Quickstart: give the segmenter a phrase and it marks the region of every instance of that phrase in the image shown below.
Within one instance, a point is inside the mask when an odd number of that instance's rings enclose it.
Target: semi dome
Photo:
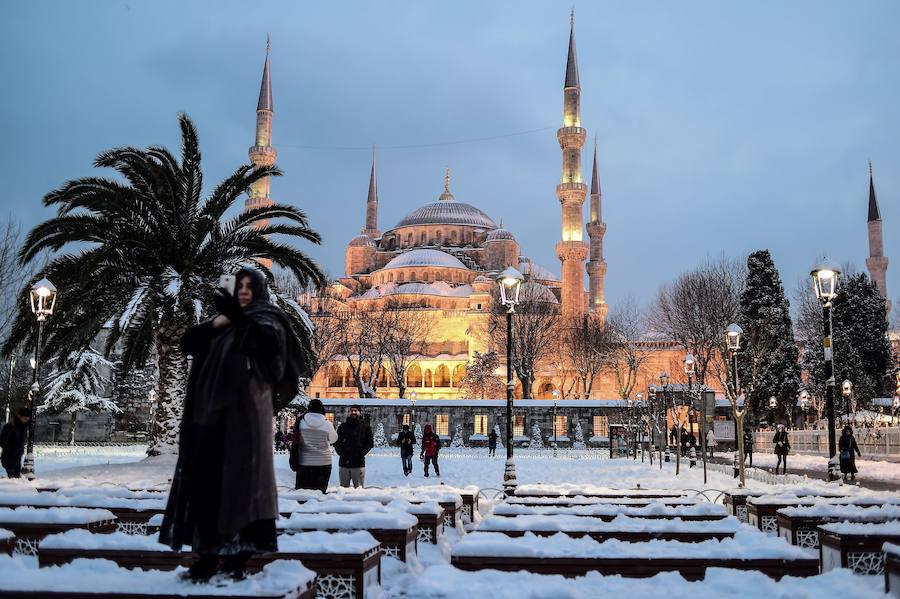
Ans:
[[[552,272],[541,266],[529,261],[520,262],[518,270],[524,275],[539,280],[559,282],[559,278]]]
[[[445,252],[432,249],[416,249],[398,255],[385,265],[384,270],[389,269],[415,267],[438,267],[464,269],[468,270],[466,266],[457,258]]]
[[[527,281],[521,284],[520,293],[520,302],[525,301],[558,304],[558,300],[551,290],[543,285],[534,281]]]
[[[348,245],[351,247],[375,247],[375,243],[371,238],[364,234],[360,234],[351,240]]]
[[[486,242],[505,240],[510,240],[515,241],[513,234],[509,231],[505,229],[501,228],[497,228],[490,232],[486,237]]]
[[[477,208],[469,204],[452,200],[444,199],[420,207],[408,214],[397,224],[395,228],[410,226],[436,224],[475,226],[486,229],[496,229],[497,225],[489,216]]]

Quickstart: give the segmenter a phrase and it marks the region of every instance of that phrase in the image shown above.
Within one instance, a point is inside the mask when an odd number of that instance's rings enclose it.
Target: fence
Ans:
[[[854,432],[860,451],[866,459],[900,459],[900,427],[873,427],[869,428],[857,427]],[[810,454],[828,456],[828,434],[826,429],[816,429],[812,430],[788,430],[788,435],[792,453]],[[774,431],[759,431],[754,434],[755,442],[754,450],[762,452],[773,451],[773,439]],[[836,434],[840,436],[840,427]]]

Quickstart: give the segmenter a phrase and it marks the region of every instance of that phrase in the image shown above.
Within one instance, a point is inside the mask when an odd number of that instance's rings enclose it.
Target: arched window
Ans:
[[[439,245],[442,243],[442,239],[443,237],[442,232],[441,230],[437,230],[436,235],[436,240]]]
[[[408,233],[407,236],[406,242],[406,246],[412,246],[413,242],[413,237],[412,233]]]
[[[447,366],[442,364],[436,369],[435,376],[435,387],[450,387],[450,372]]]
[[[424,377],[424,386],[427,387],[433,387],[433,383],[432,372],[429,370],[425,370]]]
[[[404,273],[402,272],[401,271],[398,275],[397,279],[398,283],[403,283],[404,281]]]
[[[452,230],[450,234],[450,239],[452,244],[455,244],[457,240],[457,232],[456,230]]]
[[[344,387],[341,367],[334,364],[328,368],[328,380],[327,387]]]
[[[411,271],[410,276],[410,281],[417,281],[417,278],[416,271]]]
[[[391,284],[394,280],[393,272],[388,275],[388,282],[391,282]]]
[[[426,232],[422,231],[420,237],[420,245],[425,245],[426,243],[427,236]]]
[[[408,367],[407,372],[407,387],[421,387],[423,382],[422,371],[418,364],[414,363]]]
[[[454,387],[458,387],[461,380],[465,377],[466,373],[466,368],[464,364],[460,364],[455,367],[453,371],[452,382]]]

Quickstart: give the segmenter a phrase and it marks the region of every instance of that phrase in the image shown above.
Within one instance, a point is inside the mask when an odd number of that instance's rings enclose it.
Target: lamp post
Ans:
[[[665,461],[670,463],[669,437],[668,420],[668,398],[667,394],[668,388],[668,380],[669,376],[667,372],[664,371],[659,374],[660,385],[663,391],[663,419],[664,427],[663,436],[665,443]],[[674,415],[673,417],[673,427],[674,425]]]
[[[552,393],[553,401],[553,424],[552,422],[554,440],[553,445],[554,457],[558,456],[557,455],[558,438],[557,437],[558,434],[557,429],[557,404],[559,395],[559,391],[557,389],[553,389]]]
[[[771,396],[768,401],[768,405],[770,412],[770,423],[773,428],[775,427],[775,412],[777,409],[777,399],[775,396]]]
[[[655,385],[650,385],[648,389],[649,402],[652,407],[652,412],[655,416],[657,431],[662,437],[658,440],[656,450],[658,455],[659,467],[662,470],[663,453],[662,447],[666,442],[665,412],[663,405],[663,410],[659,411],[657,388]],[[662,418],[662,425],[659,424],[659,418]],[[651,464],[652,462],[652,454],[651,456]]]
[[[416,415],[415,411],[416,405],[417,392],[414,389],[411,393],[411,428],[415,434],[415,423]]]
[[[700,435],[700,442],[704,474],[704,485],[707,481],[707,452],[705,434],[705,421],[701,416],[697,416],[697,411],[694,405],[694,399],[692,385],[692,379],[695,372],[696,362],[694,356],[690,353],[686,353],[684,360],[684,370],[688,380],[688,392],[690,404],[690,408],[694,413],[698,421],[701,421],[701,426],[698,432]],[[694,424],[690,422],[689,417],[690,432],[692,440],[694,433]]]
[[[10,360],[7,400],[5,410],[3,421],[4,423],[8,422],[11,404],[12,394],[12,390],[14,371],[16,357],[12,356]]]
[[[741,327],[735,323],[731,323],[724,332],[727,349],[731,352],[732,364],[732,379],[733,395],[732,408],[735,424],[735,433],[738,449],[736,457],[737,464],[736,469],[740,479],[740,486],[743,487],[745,483],[745,477],[744,462],[745,458],[744,437],[744,420],[748,406],[746,399],[742,407],[738,407],[739,388],[737,353],[740,348],[740,341],[743,331]]]
[[[39,375],[40,359],[40,351],[43,333],[44,322],[53,312],[57,296],[57,290],[49,280],[43,278],[33,285],[30,292],[30,307],[38,322],[38,330],[35,345],[33,377],[31,388],[29,392],[29,398],[30,420],[27,435],[27,445],[22,474],[31,481],[35,478],[34,469],[34,459],[33,446],[34,442],[36,407],[40,397]]]
[[[834,401],[834,392],[835,382],[833,368],[832,323],[831,313],[832,303],[836,296],[841,272],[839,267],[825,259],[811,270],[814,290],[823,307],[823,344],[825,367],[825,388],[826,414],[828,430],[829,456],[828,481],[836,480],[837,476],[838,464],[836,457],[836,443]]]
[[[842,394],[844,398],[844,403],[845,413],[849,422],[851,413],[852,389],[852,383],[849,379],[845,379],[842,384]]]
[[[517,486],[517,482],[513,452],[512,426],[512,417],[514,390],[513,375],[513,330],[512,317],[515,307],[519,301],[519,293],[523,277],[519,270],[509,267],[498,276],[497,281],[499,287],[501,304],[506,306],[507,350],[507,392],[506,421],[506,438],[507,458],[504,475],[504,491],[509,496],[514,495]]]
[[[803,414],[803,418],[804,430],[806,427],[807,415],[810,405],[810,396],[807,390],[803,389],[799,395],[799,404]]]
[[[634,412],[632,419],[635,429],[634,437],[635,441],[634,456],[634,461],[636,459],[638,444],[641,449],[642,462],[644,462],[644,424],[637,411],[639,410],[643,403],[643,393],[638,392],[636,396],[636,401],[633,406]]]

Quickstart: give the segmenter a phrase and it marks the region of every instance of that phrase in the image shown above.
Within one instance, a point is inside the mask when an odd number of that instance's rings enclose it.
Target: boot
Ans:
[[[195,583],[206,583],[217,571],[219,563],[218,557],[214,555],[201,555],[196,562],[193,563],[183,577],[188,580]]]
[[[249,552],[239,552],[238,554],[227,556],[223,558],[221,571],[234,581],[238,581],[243,580],[246,576],[246,565],[251,555]]]

